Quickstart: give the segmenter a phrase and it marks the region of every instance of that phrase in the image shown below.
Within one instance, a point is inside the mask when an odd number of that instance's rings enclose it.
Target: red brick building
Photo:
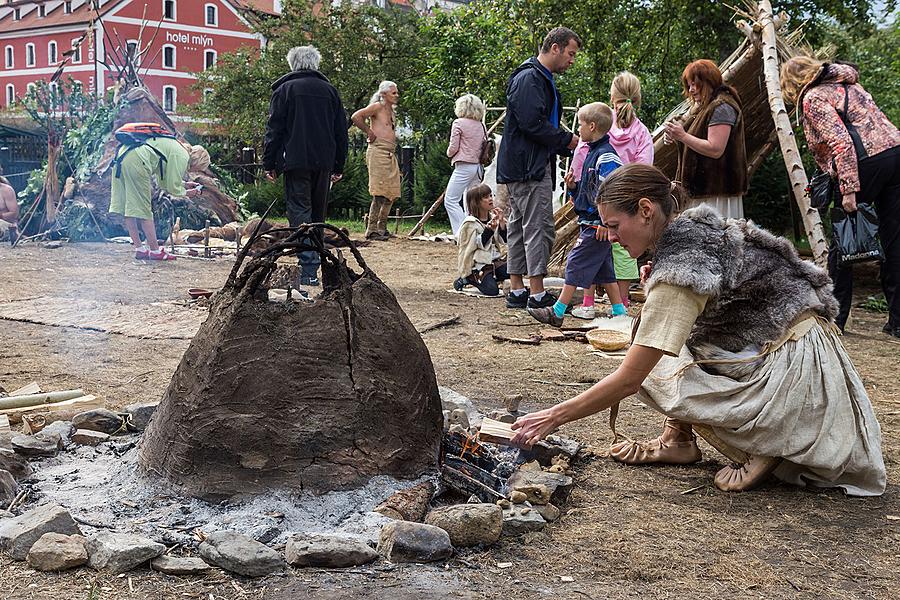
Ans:
[[[140,56],[138,71],[146,86],[159,100],[167,111],[178,113],[179,106],[196,101],[198,93],[190,88],[196,80],[194,73],[215,67],[219,55],[244,47],[261,48],[266,41],[250,30],[253,19],[280,13],[281,0],[0,0],[0,109],[7,109],[16,98],[24,96],[29,86],[40,80],[49,81],[62,61],[68,60],[61,79],[71,78],[93,93],[101,93],[114,82],[116,72],[111,62],[126,48]]]

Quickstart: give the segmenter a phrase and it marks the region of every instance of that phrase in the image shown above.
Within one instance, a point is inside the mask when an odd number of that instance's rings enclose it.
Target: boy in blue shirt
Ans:
[[[604,103],[596,102],[584,106],[578,111],[579,133],[580,139],[588,143],[589,150],[583,164],[581,177],[574,200],[580,231],[579,237],[567,258],[564,286],[558,300],[552,307],[526,309],[538,321],[557,327],[562,325],[565,311],[577,287],[585,289],[585,304],[593,305],[595,285],[603,285],[613,306],[612,316],[626,314],[616,282],[611,245],[595,203],[597,192],[605,178],[623,163],[609,141],[609,132],[613,119],[612,110]],[[574,180],[570,173],[565,180],[570,188],[575,187]]]

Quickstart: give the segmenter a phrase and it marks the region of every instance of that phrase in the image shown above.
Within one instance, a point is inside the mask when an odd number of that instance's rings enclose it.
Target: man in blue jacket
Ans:
[[[325,76],[318,71],[321,55],[314,46],[293,47],[286,56],[292,71],[274,83],[266,132],[263,165],[270,180],[274,180],[279,173],[284,173],[287,214],[291,228],[305,223],[322,222],[325,218],[330,185],[342,177],[348,149],[348,130],[346,114],[338,93]],[[299,285],[319,285],[318,272],[320,257],[316,251],[303,251],[299,256],[300,268]],[[315,233],[321,239],[321,230]]]
[[[578,145],[579,138],[559,127],[563,104],[554,80],[554,73],[564,73],[572,64],[581,46],[581,39],[570,28],[556,27],[547,34],[537,57],[529,58],[512,73],[507,86],[507,111],[497,165],[497,182],[507,185],[509,196],[508,247],[508,265],[511,288],[506,305],[511,308],[540,308],[554,305],[556,298],[545,292],[543,282],[555,236],[552,200],[554,181],[554,163],[557,155],[570,153]],[[524,284],[524,274],[529,276],[530,295]]]

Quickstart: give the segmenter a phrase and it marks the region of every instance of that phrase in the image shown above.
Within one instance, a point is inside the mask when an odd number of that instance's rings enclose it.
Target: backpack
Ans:
[[[482,166],[487,167],[493,162],[496,152],[496,144],[494,139],[488,135],[487,131],[483,123],[483,126],[485,133],[482,143],[479,156],[479,161]]]
[[[176,139],[176,135],[168,130],[160,124],[149,122],[136,122],[123,124],[114,134],[119,143],[113,163],[115,167],[115,177],[120,179],[122,160],[133,150],[141,146],[146,145],[149,140],[157,138],[165,138]],[[167,161],[166,157],[158,150],[152,146],[148,145],[159,158],[159,175],[162,179],[164,172],[164,166]]]

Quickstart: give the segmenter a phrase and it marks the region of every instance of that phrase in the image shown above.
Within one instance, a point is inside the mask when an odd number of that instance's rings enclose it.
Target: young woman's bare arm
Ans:
[[[529,414],[517,420],[511,427],[518,432],[511,441],[527,446],[531,446],[551,433],[561,425],[599,412],[637,392],[646,377],[663,356],[663,351],[634,344],[629,350],[623,362],[618,369],[582,393],[566,401],[544,410]]]

